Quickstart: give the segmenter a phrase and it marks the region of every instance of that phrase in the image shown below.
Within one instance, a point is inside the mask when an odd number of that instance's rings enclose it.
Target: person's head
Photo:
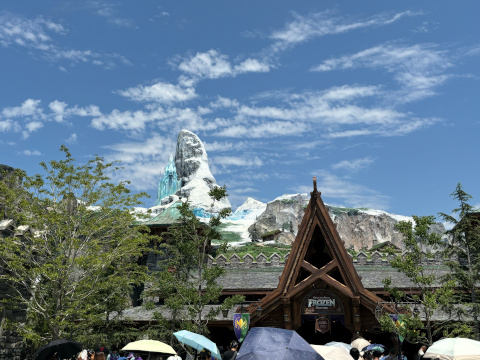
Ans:
[[[427,350],[427,346],[426,345],[422,345],[421,348],[421,350],[426,351]]]
[[[372,355],[373,359],[378,359],[381,355],[382,357],[382,352],[378,351],[373,351]]]
[[[104,352],[96,352],[95,355],[94,360],[106,360],[106,357]]]
[[[229,346],[231,350],[237,350],[237,349],[239,345],[237,341],[236,340],[232,340],[234,341],[231,341],[230,346]]]
[[[364,360],[372,360],[372,353],[370,351],[366,351],[363,356]]]
[[[353,346],[350,350],[350,354],[354,360],[358,360],[360,356],[360,352],[357,348],[353,348]]]

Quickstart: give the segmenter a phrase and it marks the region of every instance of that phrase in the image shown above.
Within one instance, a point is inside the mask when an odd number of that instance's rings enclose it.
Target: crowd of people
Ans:
[[[95,350],[88,350],[86,349],[80,352],[77,357],[77,360],[144,360],[140,356],[136,356],[132,352],[125,356],[121,356],[117,348],[112,348],[110,351],[107,347],[103,347]]]
[[[399,356],[398,352],[396,348],[392,347],[387,354],[379,351],[368,351],[362,354],[360,352],[358,349],[354,348],[350,349],[350,354],[354,360],[398,360],[408,360],[404,353],[402,349]],[[417,353],[414,358],[410,360],[422,360],[428,346],[422,345]]]
[[[352,348],[349,353],[354,360],[422,360],[427,349],[426,345],[422,345],[413,359],[407,359],[402,350],[399,358],[397,348],[392,348],[391,347],[387,354],[379,351],[367,351],[363,353],[356,348]],[[114,348],[110,350],[104,347],[95,350],[84,350],[77,355],[77,360],[143,360],[141,356],[133,353],[130,353],[126,355],[120,355],[118,349]],[[221,354],[222,360],[235,360],[239,350],[239,342],[233,339],[230,343],[226,351],[220,345],[218,348]],[[188,360],[193,359],[190,354],[185,353],[184,357],[177,355],[159,357],[163,360],[180,360],[184,359]],[[203,351],[198,354],[197,359],[200,360],[209,360],[213,359],[208,351]]]

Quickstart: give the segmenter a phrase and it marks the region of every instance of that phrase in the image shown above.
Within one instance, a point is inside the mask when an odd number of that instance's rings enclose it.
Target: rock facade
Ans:
[[[210,209],[211,203],[208,193],[211,189],[218,185],[209,168],[207,154],[204,145],[197,135],[187,130],[181,130],[177,139],[175,162],[178,180],[181,181],[181,189],[176,192],[176,195],[187,198],[194,208]],[[214,210],[215,212],[227,207],[231,208],[230,202],[226,198],[221,201],[215,203]]]
[[[395,225],[401,220],[414,220],[408,217],[389,214],[385,212],[366,209],[356,209],[336,207],[326,205],[329,210],[330,215],[337,228],[340,238],[344,241],[346,249],[351,248],[357,251],[369,249],[377,245],[388,241],[403,250],[402,234],[395,229]],[[257,230],[260,235],[278,229],[285,229],[288,231],[290,222],[296,235],[310,197],[305,194],[297,194],[295,195],[284,195],[268,203],[265,212],[260,215],[255,224]],[[432,226],[431,231],[442,234],[446,231],[442,223],[438,223]],[[288,244],[291,239],[287,239],[281,242]],[[253,230],[253,225],[249,227],[249,231]]]

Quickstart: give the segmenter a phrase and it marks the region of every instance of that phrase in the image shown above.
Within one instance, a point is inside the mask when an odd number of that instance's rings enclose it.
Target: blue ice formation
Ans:
[[[239,211],[237,213],[237,211],[233,213],[229,216],[228,215],[227,220],[243,220],[246,216],[252,212],[252,210],[250,209],[246,209]]]
[[[159,183],[157,193],[157,198],[154,206],[160,205],[162,199],[173,194],[181,188],[181,180],[178,180],[176,170],[175,163],[172,155],[171,154],[169,160],[166,166],[163,178]]]

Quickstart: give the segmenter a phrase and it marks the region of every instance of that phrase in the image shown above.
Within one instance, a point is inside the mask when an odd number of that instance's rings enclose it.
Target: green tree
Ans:
[[[449,331],[455,336],[471,336],[472,331],[475,339],[480,341],[479,321],[480,309],[478,284],[480,280],[480,213],[469,202],[473,197],[465,192],[461,184],[458,182],[456,190],[450,195],[459,202],[459,206],[453,210],[451,214],[440,213],[440,216],[446,221],[454,225],[452,229],[446,232],[451,236],[451,240],[446,249],[449,259],[446,263],[450,271],[446,278],[448,280],[454,281],[458,290],[452,300],[445,309],[452,315],[454,320],[451,324]]]
[[[415,226],[409,221],[401,221],[396,226],[397,230],[403,234],[403,241],[406,252],[402,255],[397,254],[391,261],[391,266],[407,277],[418,292],[413,298],[414,303],[418,304],[419,314],[414,314],[413,309],[407,305],[407,315],[403,318],[404,324],[401,328],[393,329],[394,325],[388,317],[383,317],[381,323],[385,330],[390,331],[395,330],[401,336],[412,342],[433,343],[434,332],[432,322],[433,312],[443,304],[447,303],[453,294],[452,283],[440,284],[440,279],[436,274],[436,266],[427,264],[427,258],[431,257],[433,252],[442,251],[442,244],[441,235],[430,231],[430,227],[435,223],[435,218],[431,216],[413,216]],[[391,295],[395,304],[401,303],[403,308],[405,307],[405,294],[397,289],[391,287],[391,279],[387,278],[384,282],[385,288]],[[425,322],[424,324],[420,319],[421,317]],[[395,254],[391,250],[389,254]]]
[[[257,242],[261,239],[260,238],[256,225],[257,218],[253,225],[252,231],[251,229],[249,232],[249,238],[250,238],[252,242]]]
[[[21,237],[10,235],[0,241],[0,266],[4,268],[0,280],[9,286],[8,295],[3,304],[7,308],[24,310],[27,318],[18,323],[12,322],[11,326],[35,346],[53,339],[73,336],[87,345],[106,341],[116,327],[115,319],[129,304],[129,294],[133,285],[145,281],[147,275],[145,267],[137,264],[136,259],[148,250],[149,237],[144,228],[131,226],[136,218],[132,208],[141,204],[141,199],[145,194],[132,194],[127,187],[128,182],[112,183],[110,178],[119,168],[116,163],[106,163],[103,158],[97,156],[84,164],[78,164],[65,146],[61,146],[65,159],[39,163],[43,170],[43,175],[28,176],[22,171],[17,171],[15,176],[6,176],[0,183],[0,190],[5,217],[16,220],[17,225],[29,230]]]
[[[180,221],[170,227],[164,249],[165,259],[162,264],[164,270],[158,274],[158,291],[170,313],[171,334],[180,326],[184,329],[189,329],[195,332],[208,334],[207,323],[218,316],[222,309],[229,309],[235,304],[245,300],[240,296],[229,297],[221,300],[222,287],[218,284],[217,279],[226,272],[223,268],[208,265],[207,257],[211,247],[212,240],[222,238],[218,230],[221,220],[230,214],[230,209],[224,209],[215,215],[211,213],[208,223],[203,222],[197,218],[189,204],[185,202],[180,205],[179,209],[181,216]],[[213,188],[208,194],[212,199],[212,209],[215,202],[227,196],[226,186]],[[226,242],[221,247],[220,251],[226,251]],[[209,306],[213,304],[217,306]]]

